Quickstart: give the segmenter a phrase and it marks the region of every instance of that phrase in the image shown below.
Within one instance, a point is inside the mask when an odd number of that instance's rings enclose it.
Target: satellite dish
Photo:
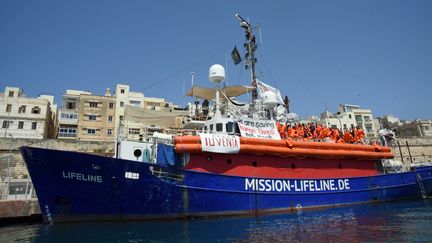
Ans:
[[[263,105],[265,106],[270,110],[271,110],[279,103],[277,97],[275,93],[271,91],[266,91],[262,93],[260,98]]]
[[[224,80],[225,80],[225,70],[223,66],[218,64],[215,64],[211,66],[209,70],[209,80],[216,84],[218,84]]]

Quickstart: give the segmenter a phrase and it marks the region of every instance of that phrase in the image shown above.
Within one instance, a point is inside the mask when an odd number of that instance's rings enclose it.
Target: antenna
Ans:
[[[235,16],[240,22],[241,29],[242,28],[243,28],[245,32],[246,41],[244,44],[245,49],[246,47],[245,61],[246,65],[245,68],[250,70],[251,79],[252,85],[255,88],[252,92],[252,100],[257,100],[256,79],[255,64],[257,60],[254,55],[256,48],[257,48],[255,35],[253,33],[252,27],[248,21],[247,21],[243,18],[237,13]]]

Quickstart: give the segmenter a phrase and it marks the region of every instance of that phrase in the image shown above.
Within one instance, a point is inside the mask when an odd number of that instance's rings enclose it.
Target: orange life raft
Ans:
[[[255,138],[240,137],[240,153],[259,155],[272,155],[292,157],[310,157],[332,159],[357,159],[370,160],[394,158],[394,155],[389,147],[373,145],[349,144],[343,144],[327,142],[311,142],[293,141],[289,139],[276,140]],[[175,151],[178,153],[202,153],[201,140],[199,136],[177,136],[174,138],[175,146]]]

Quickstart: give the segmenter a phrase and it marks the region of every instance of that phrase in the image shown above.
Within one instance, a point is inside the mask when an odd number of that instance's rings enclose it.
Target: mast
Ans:
[[[240,21],[240,25],[245,31],[246,42],[244,44],[245,50],[246,48],[245,59],[245,64],[246,62],[245,68],[250,70],[251,81],[254,88],[252,92],[252,99],[253,101],[257,99],[257,86],[255,69],[255,65],[257,61],[254,54],[257,48],[255,35],[253,33],[252,26],[244,19],[238,14],[235,14],[236,18]]]

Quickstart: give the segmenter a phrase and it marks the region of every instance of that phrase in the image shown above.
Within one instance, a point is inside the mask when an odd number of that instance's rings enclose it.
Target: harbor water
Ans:
[[[76,242],[80,243],[89,242],[207,242],[348,242],[368,241],[415,242],[432,242],[432,199],[425,200],[402,201],[329,208],[316,210],[299,211],[282,214],[265,215],[254,217],[212,218],[200,219],[176,220],[82,223],[74,223],[50,225],[40,224],[25,224],[5,225],[0,227],[0,242]]]

